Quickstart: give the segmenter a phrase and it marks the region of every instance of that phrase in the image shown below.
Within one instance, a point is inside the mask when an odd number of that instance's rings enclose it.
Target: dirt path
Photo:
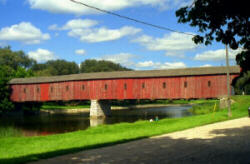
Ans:
[[[164,163],[213,163],[239,163],[250,164],[250,119],[248,117],[217,123],[195,128],[150,138],[135,141],[102,148],[84,151],[78,153],[61,156],[36,162],[33,164],[60,164],[83,163],[104,163],[102,164],[110,163],[129,164],[134,163],[138,164],[143,163],[155,164]]]

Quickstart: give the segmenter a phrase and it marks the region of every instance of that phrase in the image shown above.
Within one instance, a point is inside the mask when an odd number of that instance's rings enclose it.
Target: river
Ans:
[[[60,133],[71,132],[79,130],[84,130],[91,126],[95,126],[103,124],[113,124],[123,122],[134,122],[140,120],[147,120],[154,119],[156,116],[160,119],[165,118],[169,118],[182,117],[191,115],[191,113],[187,110],[192,107],[189,105],[183,105],[179,106],[154,107],[149,108],[137,109],[112,110],[112,116],[104,119],[89,119],[89,112],[86,112],[74,114],[45,114],[47,115],[42,114],[33,116],[10,116],[0,117],[0,130],[8,128],[14,129],[20,132],[24,136],[35,136],[55,134]]]

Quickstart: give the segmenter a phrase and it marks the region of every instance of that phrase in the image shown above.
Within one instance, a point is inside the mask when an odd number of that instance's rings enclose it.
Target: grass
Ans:
[[[193,105],[191,109],[189,109],[189,113],[190,112],[194,115],[209,114],[207,113],[217,112],[218,110],[222,110],[219,107],[219,100],[213,100],[215,101],[207,102],[203,102],[196,104]]]
[[[228,120],[227,114],[227,110],[222,110],[215,113],[210,113],[188,117],[180,118],[163,119],[159,121],[151,123],[148,121],[138,121],[134,123],[123,123],[111,125],[104,125],[88,129],[84,131],[80,131],[69,133],[48,136],[30,137],[16,137],[0,138],[0,163],[22,163],[30,161],[37,160],[74,152],[94,148],[121,143],[134,140],[172,132],[221,121]],[[232,105],[232,112],[233,116],[229,119],[233,119],[246,116],[248,114],[247,110],[250,105],[250,96],[236,96],[232,98],[237,102]]]

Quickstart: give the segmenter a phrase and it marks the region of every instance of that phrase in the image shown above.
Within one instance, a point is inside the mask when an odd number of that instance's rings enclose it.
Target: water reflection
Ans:
[[[69,132],[86,129],[91,126],[97,126],[103,124],[111,124],[123,122],[134,122],[140,120],[145,120],[154,119],[157,115],[160,119],[168,117],[181,117],[191,115],[187,110],[192,106],[187,105],[183,106],[158,107],[153,108],[139,109],[116,110],[112,110],[112,117],[97,119],[90,119],[88,112],[76,114],[53,114],[30,116],[0,117],[0,127],[11,127],[14,129],[22,131],[24,136],[28,136],[47,135],[52,134]]]

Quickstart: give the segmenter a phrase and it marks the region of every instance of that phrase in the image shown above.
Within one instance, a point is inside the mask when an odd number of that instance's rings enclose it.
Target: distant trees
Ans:
[[[70,62],[63,60],[52,60],[54,61],[49,61],[43,64],[36,64],[31,68],[34,72],[36,76],[47,76],[62,75],[75,74],[79,73],[79,69],[78,65],[74,62]]]
[[[27,68],[25,69],[29,68],[36,63],[36,61],[32,59],[25,55],[26,54],[22,51],[12,51],[10,47],[8,46],[9,47],[0,48],[0,65],[6,65],[10,67],[15,70],[19,69],[18,68],[18,67]]]
[[[118,71],[128,71],[132,69],[129,69],[120,65],[121,64],[117,64],[110,61],[100,60],[96,60],[92,59],[90,60],[86,60],[80,64],[80,72],[82,73],[97,72],[101,72]]]
[[[31,68],[35,75],[36,76],[45,76],[64,75],[82,73],[99,72],[118,71],[123,71],[132,70],[115,63],[114,63],[110,61],[99,60],[89,59],[90,60],[86,60],[80,64],[80,69],[79,66],[74,62],[70,62],[63,60],[59,60],[47,61],[46,63],[40,64],[34,64]]]

